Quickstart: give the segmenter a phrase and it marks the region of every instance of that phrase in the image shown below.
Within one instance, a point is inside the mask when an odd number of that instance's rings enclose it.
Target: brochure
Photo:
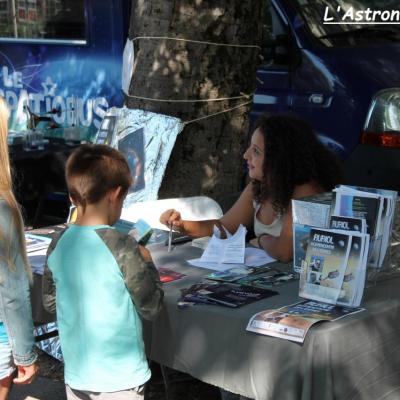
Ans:
[[[258,300],[266,298],[278,294],[277,292],[270,290],[244,286],[234,283],[224,283],[215,282],[211,283],[202,283],[193,285],[186,289],[181,290],[182,294],[180,302],[216,304],[234,308],[240,307]]]
[[[366,276],[366,267],[369,245],[369,235],[352,235],[351,247],[339,297],[337,300],[337,305],[350,306],[358,306],[360,305],[364,289]]]
[[[306,257],[300,277],[299,295],[304,298],[351,307],[355,307],[360,305],[365,284],[366,270],[366,263],[369,246],[369,235],[360,232],[330,229],[323,229],[311,228],[308,248],[306,253]]]
[[[234,282],[249,275],[258,274],[270,270],[270,267],[266,266],[262,267],[258,267],[244,266],[239,265],[228,269],[224,271],[217,271],[213,272],[205,277],[207,279],[219,281],[230,282]]]
[[[307,248],[305,264],[300,275],[300,285],[299,296],[305,298],[335,304],[339,296],[347,263],[351,242],[351,237],[345,232],[336,231],[327,229],[323,230],[312,228],[310,232],[310,241]]]
[[[277,269],[270,269],[270,270],[260,273],[253,274],[242,278],[236,281],[236,283],[248,286],[268,289],[273,287],[278,286],[290,281],[297,279],[294,273],[281,271]]]
[[[329,220],[331,212],[331,206],[333,199],[333,192],[328,192],[297,199],[292,199],[293,231],[293,267],[295,272],[300,273],[302,264],[305,260],[305,256],[308,244],[308,240],[311,227],[327,228],[329,225]]]
[[[119,219],[114,226],[117,230],[125,234],[128,234],[135,238],[138,243],[142,245],[146,245],[150,238],[153,232],[151,226],[144,221],[145,220],[140,219],[134,223],[123,219]]]
[[[341,185],[334,190],[336,195],[334,213],[341,216],[365,218],[367,227],[367,231],[370,235],[370,242],[368,260],[368,266],[379,268],[383,266],[384,261],[389,245],[397,196],[397,191]]]
[[[161,283],[167,283],[182,279],[182,278],[186,277],[186,275],[167,268],[159,267],[158,270],[160,278]]]
[[[274,310],[266,310],[258,313],[252,316],[247,326],[246,330],[261,334],[289,340],[296,342],[303,343],[310,327],[314,324],[321,321],[334,321],[347,316],[365,310],[361,308],[355,308],[351,309],[323,303],[306,300],[300,302]]]
[[[51,242],[51,238],[37,235],[25,232],[25,237],[27,252],[28,253],[39,250],[43,249],[47,249]]]
[[[311,227],[310,225],[297,224],[293,224],[293,268],[295,273],[300,273],[302,269],[302,265],[304,264],[310,235]]]

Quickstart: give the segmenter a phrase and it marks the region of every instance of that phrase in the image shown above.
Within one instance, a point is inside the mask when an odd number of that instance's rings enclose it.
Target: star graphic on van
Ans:
[[[51,77],[47,77],[45,82],[41,83],[41,84],[44,89],[44,95],[47,96],[55,96],[55,91],[57,87],[57,84],[52,81]]]

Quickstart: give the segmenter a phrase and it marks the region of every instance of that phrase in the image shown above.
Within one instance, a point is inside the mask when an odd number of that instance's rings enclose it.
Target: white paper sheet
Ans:
[[[214,263],[237,264],[244,264],[246,228],[242,225],[240,225],[237,231],[233,235],[229,235],[226,239],[221,239],[216,231],[210,240],[207,247],[201,256],[200,261],[206,263]]]
[[[232,264],[223,263],[215,262],[204,262],[200,259],[202,258],[187,260],[190,265],[201,268],[209,269],[217,271],[224,271],[231,268],[247,266],[255,266],[255,267],[267,264],[276,261],[275,259],[270,256],[263,250],[251,247],[245,247],[245,254],[244,263]]]

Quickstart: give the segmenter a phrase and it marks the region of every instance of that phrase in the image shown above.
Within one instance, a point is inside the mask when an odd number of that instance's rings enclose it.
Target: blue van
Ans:
[[[377,24],[365,25],[349,20],[349,10],[357,17],[357,12],[399,10],[398,0],[265,0],[263,52],[264,60],[258,71],[258,83],[252,114],[253,119],[262,112],[292,112],[307,119],[318,133],[322,141],[340,155],[345,162],[348,181],[359,185],[400,189],[400,76],[398,69],[400,62],[400,25],[383,24],[383,14]],[[78,139],[90,139],[99,126],[107,108],[124,104],[121,86],[121,61],[129,24],[130,0],[97,1],[93,0],[0,0],[0,95],[4,95],[14,112],[10,130],[26,129],[27,121],[34,114],[51,114],[48,132],[67,136],[69,126],[75,135],[78,127]]]
[[[400,3],[394,0],[329,0],[269,0],[265,9],[263,50],[264,62],[257,73],[259,82],[254,101],[253,118],[262,112],[292,112],[308,120],[318,133],[322,141],[340,155],[344,161],[348,182],[365,186],[380,187],[400,190],[400,25],[384,23],[390,9],[394,20],[400,24]],[[366,21],[368,9],[370,17],[375,12],[377,25]],[[355,19],[358,15],[364,18],[359,24]]]

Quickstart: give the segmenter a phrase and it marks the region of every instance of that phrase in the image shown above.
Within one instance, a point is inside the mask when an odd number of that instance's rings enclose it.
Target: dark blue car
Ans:
[[[263,111],[276,112],[292,112],[303,117],[311,123],[323,141],[344,159],[348,181],[366,186],[400,189],[400,5],[398,1],[336,0],[272,0],[266,2],[263,51],[264,61],[258,72],[259,83],[254,101],[253,118]],[[375,12],[375,21],[366,21]],[[393,21],[388,21],[389,12]],[[358,22],[355,18],[363,16]]]

